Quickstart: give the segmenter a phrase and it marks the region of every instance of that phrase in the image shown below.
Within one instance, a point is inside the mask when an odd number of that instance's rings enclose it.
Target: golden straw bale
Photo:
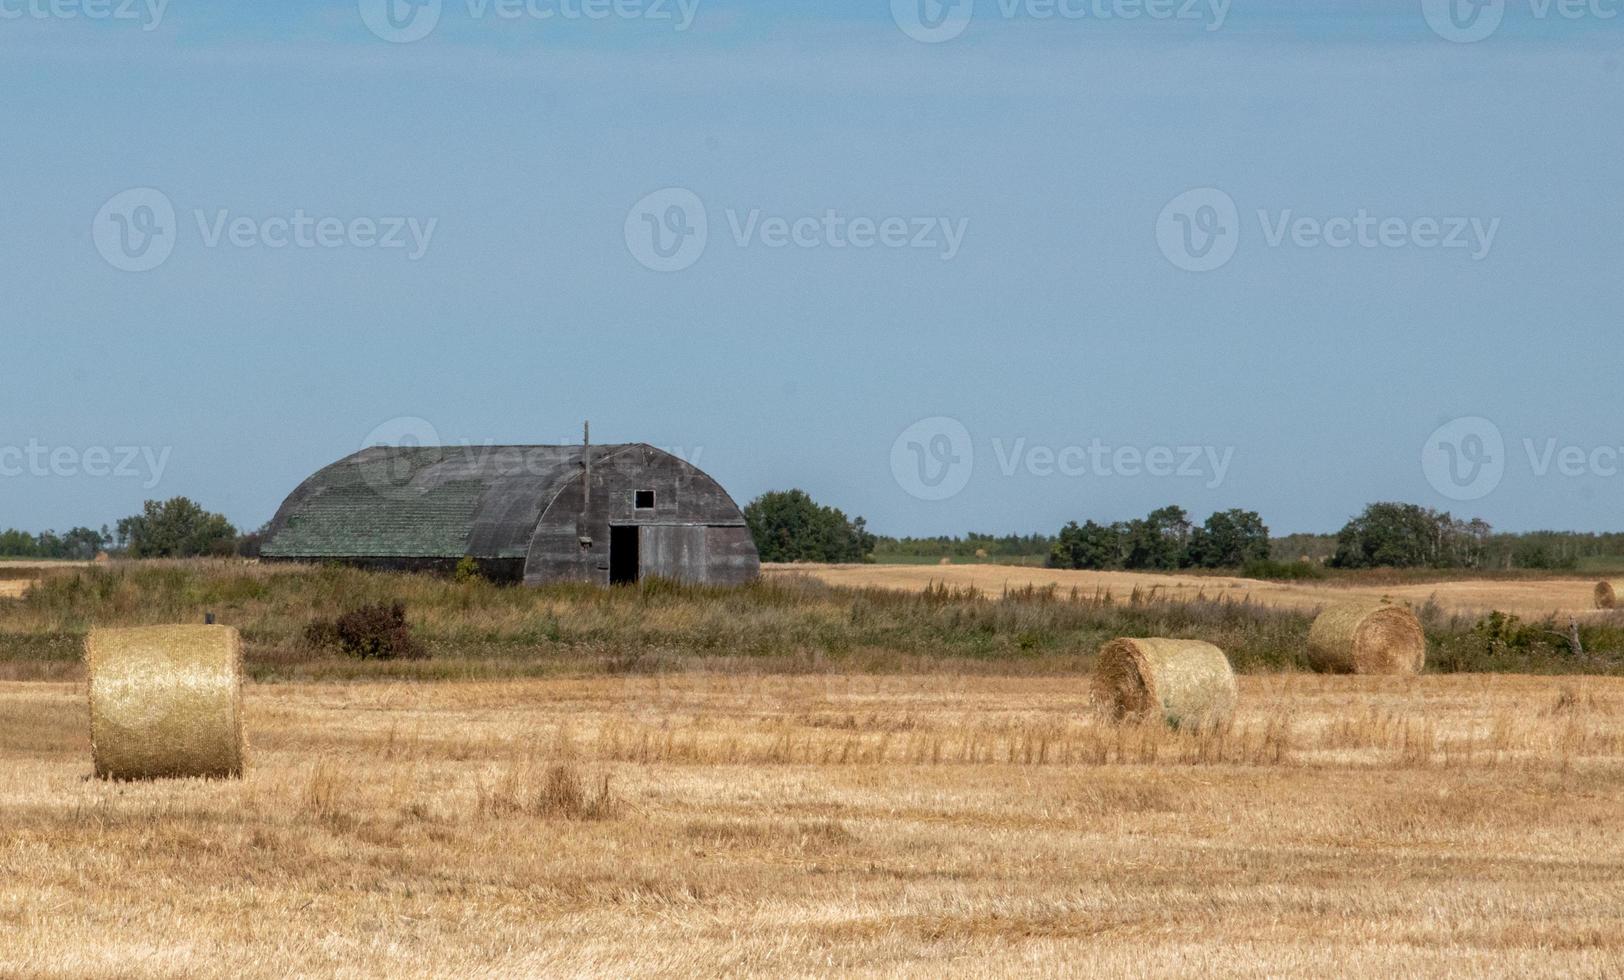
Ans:
[[[187,777],[231,778],[241,776],[244,764],[241,680],[241,641],[236,629],[223,626],[162,626],[127,629],[100,629],[92,631],[86,643],[93,756],[97,777],[124,780]]]
[[[1618,605],[1618,587],[1611,581],[1601,581],[1595,586],[1594,593],[1595,604],[1597,609],[1615,609]]]
[[[1406,675],[1420,673],[1425,667],[1426,639],[1421,625],[1411,610],[1400,606],[1371,603],[1348,603],[1327,608],[1317,617],[1311,628],[1308,645],[1309,662],[1316,671],[1373,675]]]
[[[1115,720],[1159,718],[1176,727],[1213,725],[1229,720],[1239,697],[1234,673],[1224,651],[1209,643],[1196,640],[1120,638],[1104,645],[1100,651],[1093,678],[1094,699]]]

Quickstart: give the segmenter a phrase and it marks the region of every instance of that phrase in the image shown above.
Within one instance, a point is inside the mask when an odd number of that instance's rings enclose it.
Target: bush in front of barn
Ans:
[[[316,620],[307,627],[305,637],[308,644],[319,649],[337,649],[347,655],[361,659],[391,660],[404,659],[428,659],[427,651],[415,637],[406,618],[406,607],[403,602],[368,604],[347,612],[332,620]]]

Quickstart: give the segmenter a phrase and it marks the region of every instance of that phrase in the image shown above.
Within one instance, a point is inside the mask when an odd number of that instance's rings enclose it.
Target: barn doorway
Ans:
[[[634,584],[638,581],[640,564],[639,545],[639,528],[635,526],[610,526],[610,585]]]

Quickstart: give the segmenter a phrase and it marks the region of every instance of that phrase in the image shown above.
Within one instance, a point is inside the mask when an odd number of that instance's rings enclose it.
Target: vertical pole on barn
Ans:
[[[585,504],[590,507],[591,481],[591,454],[590,431],[590,421],[586,420],[584,424],[583,445],[583,454],[585,465]]]

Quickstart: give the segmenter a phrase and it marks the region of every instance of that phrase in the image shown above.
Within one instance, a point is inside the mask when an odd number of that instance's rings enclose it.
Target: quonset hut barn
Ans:
[[[296,489],[277,512],[262,543],[261,558],[270,561],[325,561],[396,570],[452,570],[464,557],[473,557],[487,578],[533,585],[564,580],[618,585],[654,576],[696,583],[739,584],[756,578],[760,560],[741,510],[715,480],[680,458],[645,444],[594,446],[371,447],[321,470]]]

